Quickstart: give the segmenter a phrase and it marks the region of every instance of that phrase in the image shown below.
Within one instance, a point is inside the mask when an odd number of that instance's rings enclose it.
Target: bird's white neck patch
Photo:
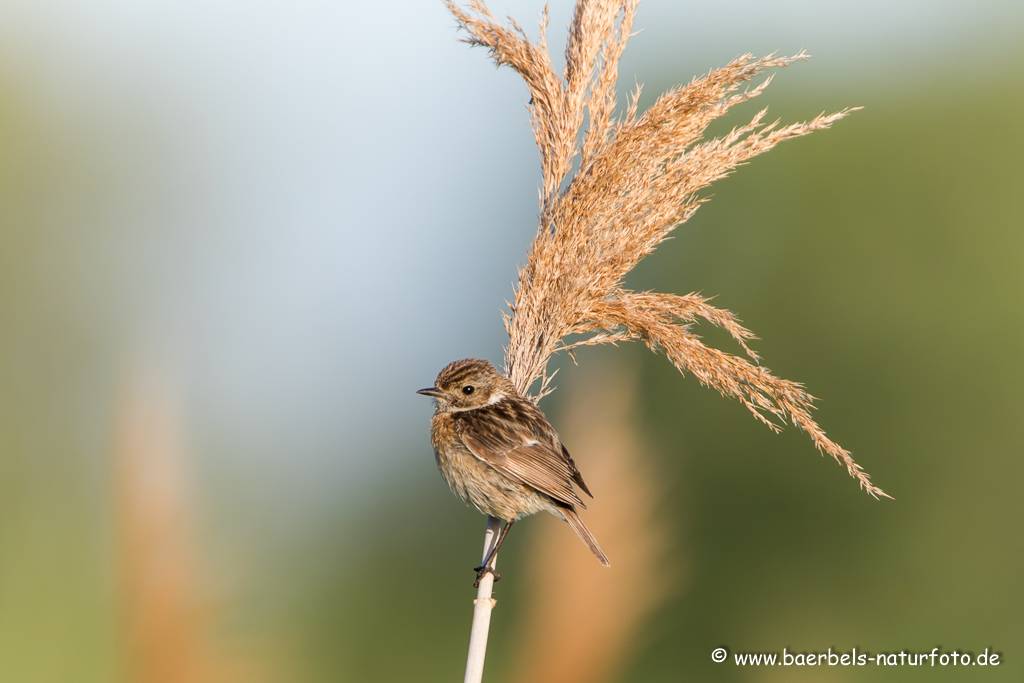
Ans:
[[[481,406],[459,407],[449,404],[446,412],[452,413],[469,411],[479,409],[479,408],[493,405],[507,398],[509,396],[502,392],[498,392],[490,397],[486,403]]]

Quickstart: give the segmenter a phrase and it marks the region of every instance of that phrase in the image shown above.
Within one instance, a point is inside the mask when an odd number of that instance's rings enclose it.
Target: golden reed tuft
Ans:
[[[630,35],[638,0],[580,0],[576,6],[565,50],[564,73],[555,73],[546,44],[547,11],[540,18],[540,41],[534,44],[510,17],[508,26],[498,22],[481,0],[471,0],[466,11],[449,0],[446,5],[469,36],[466,42],[488,48],[495,62],[517,70],[530,89],[529,111],[541,159],[540,223],[504,324],[511,340],[506,348],[506,374],[523,396],[539,378],[535,402],[551,391],[547,363],[553,352],[589,345],[641,339],[650,349],[663,351],[680,372],[691,372],[703,384],[741,401],[753,415],[777,432],[787,420],[808,433],[819,451],[833,456],[872,497],[886,496],[843,448],[828,438],[810,415],[814,398],[798,383],[774,377],[746,344],[753,336],[731,312],[713,307],[704,296],[630,292],[622,286],[623,277],[705,201],[698,192],[742,163],[786,140],[826,128],[853,110],[849,109],[787,126],[764,122],[765,109],[723,137],[703,139],[707,126],[736,105],[760,95],[771,79],[741,91],[740,86],[766,70],[807,58],[803,52],[791,57],[745,55],[660,97],[644,113],[638,113],[639,85],[628,100],[624,114],[616,118],[617,65]],[[689,326],[700,318],[728,330],[747,358],[707,347]],[[582,334],[592,335],[567,344],[565,337]]]

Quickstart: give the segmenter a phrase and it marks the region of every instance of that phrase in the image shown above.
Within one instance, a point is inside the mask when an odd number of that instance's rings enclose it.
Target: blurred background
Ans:
[[[484,519],[451,495],[437,474],[426,435],[431,403],[413,393],[453,359],[474,355],[502,362],[501,312],[536,225],[538,165],[519,78],[463,44],[441,2],[388,3],[5,0],[0,18],[0,681],[448,681],[462,676]],[[996,0],[688,3],[644,0],[620,71],[623,87],[645,83],[644,100],[742,54],[808,51],[814,58],[781,71],[765,96],[733,113],[721,129],[744,122],[762,105],[786,123],[851,106],[865,107],[827,131],[789,142],[716,184],[712,201],[630,276],[631,288],[712,295],[756,332],[764,365],[822,397],[816,417],[896,501],[873,501],[793,428],[775,436],[744,411],[637,346],[583,351],[578,368],[560,358],[559,390],[542,403],[597,495],[585,517],[614,563],[602,571],[566,527],[550,517],[523,523],[503,551],[486,676],[490,681],[715,681],[1022,680],[1024,440],[1024,131],[1024,4]],[[709,652],[930,651],[999,651],[1003,664],[985,669],[748,668],[712,663]],[[571,11],[568,2],[552,2],[550,40],[557,63]],[[533,36],[540,1],[501,2]],[[711,343],[735,351],[724,335],[705,330]]]

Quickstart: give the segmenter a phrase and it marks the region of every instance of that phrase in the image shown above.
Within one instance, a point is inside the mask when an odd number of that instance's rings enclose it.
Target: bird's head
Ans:
[[[477,359],[462,359],[454,362],[445,367],[436,378],[434,386],[419,390],[416,393],[436,398],[438,412],[455,412],[475,409],[494,404],[507,397],[518,396],[518,393],[510,380],[501,373],[489,361]]]

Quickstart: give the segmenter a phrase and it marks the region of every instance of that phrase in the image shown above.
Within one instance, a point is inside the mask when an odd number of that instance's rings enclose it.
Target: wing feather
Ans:
[[[583,484],[575,465],[540,411],[530,404],[505,400],[482,408],[455,414],[457,434],[473,455],[502,473],[527,485],[564,504],[585,506],[572,487],[573,480]],[[585,485],[580,486],[586,492]]]

